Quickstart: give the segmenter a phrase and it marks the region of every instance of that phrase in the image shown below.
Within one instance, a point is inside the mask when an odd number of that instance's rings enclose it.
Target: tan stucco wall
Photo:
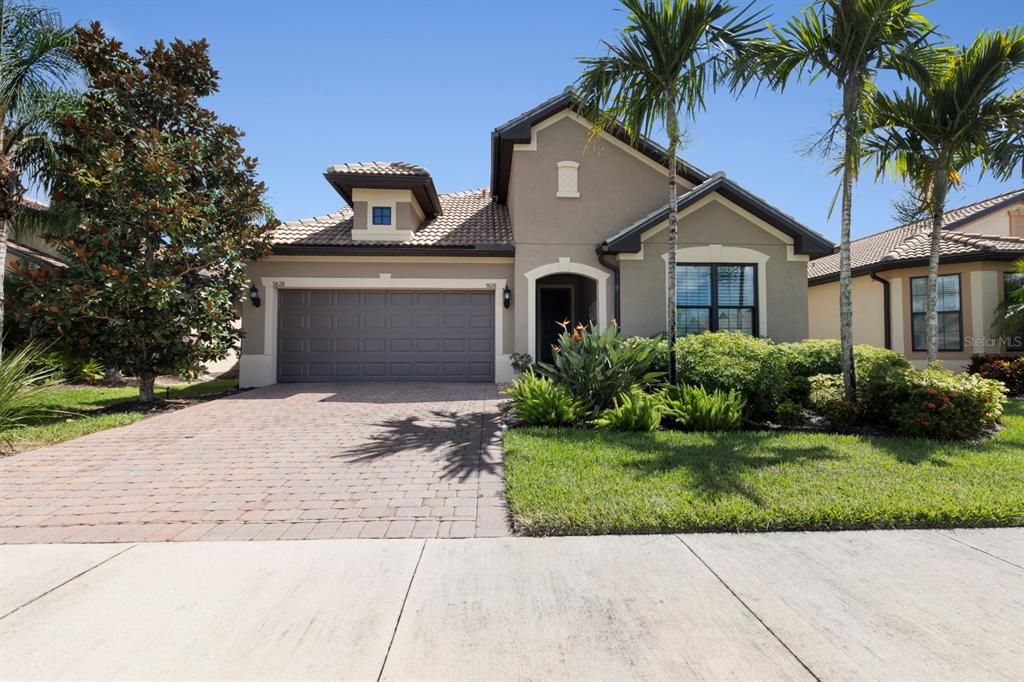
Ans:
[[[853,318],[855,343],[862,343],[884,348],[885,342],[883,312],[884,308],[884,286],[867,276],[853,278],[853,295],[854,311]],[[839,316],[839,292],[838,281],[809,288],[808,295],[809,325],[808,338],[821,339],[832,339],[839,338],[840,323]]]
[[[702,262],[758,263],[758,269],[763,270],[765,300],[759,313],[766,323],[768,337],[778,341],[800,340],[807,337],[807,297],[806,260],[798,257],[791,261],[786,242],[765,230],[755,222],[718,202],[714,201],[682,217],[679,223],[677,243],[680,250],[717,245],[725,248],[700,248],[699,253],[708,253],[706,261],[702,255],[694,256]],[[655,233],[653,229],[643,245],[643,260],[621,259],[620,264],[622,275],[622,323],[624,332],[630,335],[651,335],[664,331],[667,309],[666,305],[668,232],[664,229]],[[761,257],[736,251],[730,246],[759,253]]]
[[[966,365],[974,353],[1007,353],[1005,345],[993,328],[996,308],[1003,299],[1003,273],[1011,270],[1010,264],[1004,261],[940,264],[940,275],[960,274],[962,332],[964,337],[963,350],[939,352],[940,360],[950,369],[959,369]],[[892,347],[920,365],[926,363],[926,352],[913,350],[910,284],[911,278],[928,276],[926,266],[878,272],[879,276],[889,280],[892,303]],[[884,343],[882,286],[866,276],[854,277],[854,342],[880,346]],[[838,308],[838,282],[810,287],[811,338],[839,338]]]
[[[957,227],[953,231],[960,232],[1007,236],[1012,236],[1011,229],[1010,212],[1024,209],[1024,200],[1002,208],[964,225]]]
[[[516,250],[514,289],[520,294],[515,307],[515,342],[517,350],[525,351],[529,346],[528,306],[523,305],[527,289],[526,272],[564,259],[609,273],[598,261],[595,249],[607,237],[667,203],[667,184],[663,171],[602,136],[588,142],[589,130],[574,118],[565,117],[535,132],[535,151],[518,146],[513,155],[509,207],[513,221]],[[555,196],[558,188],[557,165],[561,160],[579,162],[578,179],[579,198],[560,198]],[[606,318],[612,319],[613,285],[610,275],[605,282]]]
[[[421,220],[418,217],[413,203],[409,202],[398,202],[396,208],[395,225],[396,229],[403,230],[415,230],[419,228]]]

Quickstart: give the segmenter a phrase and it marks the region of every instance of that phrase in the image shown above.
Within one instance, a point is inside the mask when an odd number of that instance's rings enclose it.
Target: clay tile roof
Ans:
[[[425,222],[414,234],[410,240],[399,242],[381,242],[353,241],[351,237],[353,213],[348,206],[330,215],[285,222],[274,231],[273,240],[274,245],[303,246],[347,246],[372,244],[403,247],[418,246],[430,247],[453,246],[509,246],[513,244],[511,223],[506,205],[494,202],[488,190],[479,189],[438,195],[443,213]]]
[[[414,176],[430,176],[429,171],[424,167],[400,161],[390,162],[373,161],[375,162],[362,162],[330,165],[327,169],[326,173],[339,173],[373,175]]]
[[[940,257],[969,257],[975,255],[981,258],[988,254],[1024,256],[1024,239],[1010,237],[951,231],[1011,203],[1024,200],[1024,188],[1016,190],[946,212],[943,216],[943,229],[940,245]],[[851,265],[853,270],[911,262],[927,259],[930,253],[930,220],[921,220],[855,240],[851,244]],[[839,254],[836,253],[808,262],[808,275],[811,280],[835,278],[839,271]]]

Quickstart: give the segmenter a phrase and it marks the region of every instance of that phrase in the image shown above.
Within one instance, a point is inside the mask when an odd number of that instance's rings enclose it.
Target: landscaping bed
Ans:
[[[52,413],[38,418],[5,434],[8,441],[0,451],[0,455],[7,455],[42,446],[54,444],[91,433],[133,423],[151,415],[183,408],[201,402],[221,397],[239,390],[237,379],[218,379],[203,382],[160,385],[155,389],[156,400],[150,404],[139,404],[138,399],[138,387],[128,382],[115,386],[71,384],[55,386],[47,391],[39,402]]]
[[[744,531],[924,527],[1009,526],[1024,524],[1024,400],[1014,399],[1006,406],[1003,429],[982,443],[811,433],[752,431],[717,433],[666,431],[633,433],[573,428],[516,428],[504,433],[507,497],[517,531],[528,535],[639,533],[679,531]]]

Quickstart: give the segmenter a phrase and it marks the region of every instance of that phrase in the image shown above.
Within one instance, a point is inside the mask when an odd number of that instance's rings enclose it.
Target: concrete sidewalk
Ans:
[[[995,530],[923,531],[442,540],[344,540],[7,546],[0,548],[0,677],[9,680],[50,679],[283,679],[428,680],[451,679],[821,679],[1018,680],[1024,677],[1024,528]]]

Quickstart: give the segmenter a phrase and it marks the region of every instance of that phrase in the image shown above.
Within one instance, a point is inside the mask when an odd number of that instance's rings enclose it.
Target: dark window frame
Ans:
[[[372,209],[372,225],[390,226],[392,223],[392,210],[390,206],[374,206]]]
[[[963,294],[961,273],[950,273],[944,275],[940,273],[939,278],[946,277],[957,277],[958,304],[957,315],[959,332],[958,337],[958,346],[954,348],[938,348],[939,352],[962,352],[964,348],[963,303]],[[913,285],[914,280],[923,280],[927,283],[928,276],[910,278],[911,339],[913,352],[927,352],[927,340],[923,348],[916,345],[915,321],[920,318],[925,325],[926,312],[914,312],[913,307],[914,294]],[[936,311],[938,316],[953,314],[954,311]]]
[[[1011,351],[1024,351],[1024,338],[1020,337],[1008,337],[1006,343],[1006,350]],[[1024,280],[1024,275],[1016,271],[1005,271],[1002,273],[1003,295],[1004,302],[1010,293],[1007,289],[1007,281],[1009,277],[1020,277]],[[1021,339],[1018,343],[1012,343],[1013,338]],[[1024,281],[1018,286],[1024,287]]]
[[[711,280],[710,306],[681,305],[677,301],[675,308],[677,318],[679,309],[707,310],[709,315],[708,324],[708,331],[718,332],[718,309],[737,310],[751,309],[752,313],[751,336],[759,339],[759,321],[760,317],[759,302],[759,263],[721,262],[688,262],[675,264],[677,269],[675,275],[678,279],[679,268],[690,267],[709,267]],[[754,303],[750,306],[737,306],[727,305],[723,306],[718,304],[718,280],[717,271],[718,267],[753,267],[752,283],[753,287],[752,299]]]

